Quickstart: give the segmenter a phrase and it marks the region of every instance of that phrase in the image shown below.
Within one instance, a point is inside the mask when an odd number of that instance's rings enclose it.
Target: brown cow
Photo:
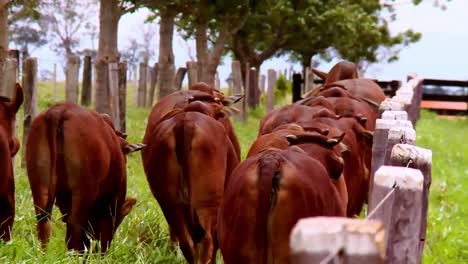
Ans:
[[[276,127],[287,124],[292,123],[298,123],[307,122],[311,120],[316,117],[338,117],[334,112],[328,109],[321,106],[313,107],[306,106],[298,104],[292,104],[274,110],[270,112],[262,118],[260,122],[258,136],[272,132]],[[335,107],[330,104],[329,108],[333,109]]]
[[[220,246],[224,261],[228,264],[235,263],[290,263],[289,235],[292,229],[298,220],[305,217],[320,216],[344,216],[345,212],[338,193],[331,182],[329,173],[319,161],[308,156],[303,150],[295,145],[284,150],[268,149],[243,161],[234,171],[226,189],[221,208],[218,217],[218,235]],[[338,157],[334,161],[339,162]],[[333,165],[339,167],[339,164]]]
[[[178,91],[168,95],[161,99],[153,108],[150,114],[144,137],[142,141],[145,145],[148,141],[149,132],[154,130],[154,129],[168,113],[175,109],[181,109],[188,105],[191,101],[201,101],[212,104],[225,105],[229,105],[239,99],[239,97],[235,96],[227,98],[220,92],[204,83],[197,83],[191,87],[191,90],[185,91]],[[240,146],[236,134],[228,117],[223,117],[218,119],[225,127],[232,143],[239,158],[240,158]]]
[[[15,124],[17,111],[23,102],[23,93],[21,87],[17,83],[15,98],[11,101],[0,96],[0,238],[8,242],[11,238],[11,231],[13,224],[15,211],[14,188],[14,178],[11,158],[15,156],[18,151],[20,146],[19,139],[12,134]]]
[[[338,164],[335,162],[330,162],[327,160],[331,157],[335,157],[335,155],[329,155],[331,147],[335,153],[339,158],[344,152],[348,152],[347,146],[341,142],[345,134],[338,130],[331,127],[333,134],[336,135],[332,138],[326,137],[330,129],[325,125],[323,129],[317,127],[311,128],[306,132],[300,125],[292,123],[287,125],[281,126],[276,129],[271,133],[258,137],[251,147],[247,156],[247,158],[255,155],[269,148],[287,149],[292,144],[296,144],[302,149],[311,157],[320,161],[327,169],[331,175],[332,181],[339,193],[345,208],[347,207],[348,201],[348,194],[344,177],[339,177],[342,175],[336,173],[336,171],[342,172],[343,168],[338,166],[337,168],[331,167],[327,167],[327,164]]]
[[[68,249],[82,251],[90,246],[87,231],[96,239],[101,241],[101,250],[103,254],[108,249],[116,229],[135,203],[135,199],[126,197],[127,180],[126,173],[126,159],[125,154],[141,149],[144,145],[140,144],[128,144],[119,132],[115,130],[109,118],[98,113],[72,103],[64,103],[53,106],[41,114],[33,121],[27,142],[26,149],[27,170],[36,212],[38,235],[44,249],[49,239],[51,230],[51,214],[54,203],[58,206],[63,216],[63,221],[67,224],[66,240]]]
[[[318,76],[322,79],[324,80],[324,86],[337,81],[349,79],[354,79],[359,78],[358,74],[357,67],[354,63],[346,61],[340,61],[333,66],[328,73],[323,72],[317,69],[312,68],[311,70]]]
[[[174,110],[152,129],[145,132],[148,145],[146,151],[142,152],[143,164],[152,193],[158,202],[170,227],[171,240],[177,240],[188,263],[215,263],[217,247],[215,230],[217,213],[220,205],[225,185],[231,172],[238,163],[239,159],[229,138],[225,127],[213,117],[217,117],[220,112],[213,111],[213,107],[209,107],[202,102],[192,102],[182,110]]]
[[[375,131],[375,125],[378,113],[378,108],[373,108],[365,103],[352,98],[342,97],[327,97],[320,96],[316,97],[309,97],[299,103],[311,107],[321,108],[320,106],[334,112],[337,115],[341,117],[355,117],[360,118],[364,117],[366,130]]]
[[[347,215],[351,217],[358,215],[367,199],[369,181],[370,161],[372,146],[372,140],[373,136],[371,131],[365,130],[358,118],[349,118],[343,117],[338,119],[330,118],[316,118],[311,122],[300,125],[307,131],[312,131],[329,130],[328,137],[335,137],[340,136],[344,132],[343,142],[347,147],[347,151],[342,155],[344,159],[344,178],[346,182],[348,197]]]
[[[359,78],[356,65],[353,62],[341,61],[333,66],[329,73],[322,72],[316,69],[311,70],[323,80],[325,81],[322,86],[309,92],[304,96],[306,97],[314,95],[317,96],[325,87],[339,86],[349,91],[354,96],[363,100],[367,100],[372,104],[380,104],[385,98],[383,91],[379,85],[374,80],[363,78]]]

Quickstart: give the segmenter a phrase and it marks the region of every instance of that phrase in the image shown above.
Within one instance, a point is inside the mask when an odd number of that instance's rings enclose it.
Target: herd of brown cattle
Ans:
[[[51,214],[54,203],[60,210],[67,227],[66,240],[68,249],[82,251],[89,247],[89,235],[100,241],[102,253],[108,249],[117,227],[137,201],[126,196],[126,153],[141,150],[144,169],[151,191],[158,202],[169,225],[171,241],[178,243],[188,263],[215,263],[216,253],[219,247],[226,263],[290,263],[289,236],[293,227],[300,218],[315,216],[339,216],[356,217],[367,201],[373,132],[380,102],[386,98],[379,86],[371,80],[358,77],[355,64],[341,61],[328,72],[313,71],[325,81],[323,85],[306,94],[303,100],[274,110],[262,118],[257,139],[250,148],[246,160],[241,161],[239,143],[229,117],[236,109],[230,105],[239,100],[238,96],[225,97],[222,93],[202,83],[192,86],[190,90],[172,93],[158,102],[151,111],[142,144],[130,144],[125,140],[126,135],[115,129],[110,117],[71,103],[62,103],[51,107],[34,119],[25,148],[27,169],[37,218],[37,231],[43,247],[47,245],[51,230]],[[16,98],[12,100],[0,99],[0,236],[7,242],[10,238],[14,215],[14,179],[11,159],[19,149],[19,141],[13,134],[15,115],[23,101],[22,89],[17,85]]]

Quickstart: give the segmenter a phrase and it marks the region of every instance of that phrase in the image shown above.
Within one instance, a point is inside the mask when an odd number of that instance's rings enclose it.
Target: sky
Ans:
[[[395,1],[403,4],[396,5],[397,20],[390,24],[390,29],[393,34],[410,28],[423,34],[420,41],[404,48],[401,52],[398,61],[391,63],[377,63],[370,66],[367,70],[365,77],[374,78],[382,80],[405,79],[408,73],[415,73],[422,77],[429,78],[468,80],[468,0],[452,0],[446,3],[446,9],[442,10],[438,7],[434,7],[435,0],[425,0],[416,7],[406,0]],[[150,27],[156,32],[153,42],[155,49],[155,55],[151,63],[157,62],[158,48],[157,24],[144,25],[144,21],[148,14],[147,9],[142,9],[132,14],[127,14],[121,18],[119,26],[119,49],[127,48],[130,39],[134,38],[141,39],[143,28]],[[176,31],[173,43],[176,67],[185,66],[185,62],[195,57],[195,46],[194,41],[184,41]],[[34,51],[33,56],[39,57],[39,69],[52,69],[53,63],[60,63],[61,59],[45,47]],[[293,68],[296,72],[301,70],[300,64],[293,64],[287,61],[287,57],[270,59],[262,64],[261,73],[265,74],[269,68],[280,70]],[[226,86],[224,81],[231,72],[231,59],[226,57],[218,68],[218,72],[221,80],[221,86]],[[329,63],[323,63],[317,68],[327,71],[339,60],[335,60]],[[82,46],[91,46],[90,42],[83,41]],[[59,78],[63,78],[63,73],[59,71]],[[97,42],[93,44],[97,46]]]

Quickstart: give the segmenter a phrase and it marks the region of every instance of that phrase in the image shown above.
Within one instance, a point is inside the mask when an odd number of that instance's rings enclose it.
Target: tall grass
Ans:
[[[25,169],[20,167],[21,152],[17,156],[15,181],[16,215],[13,230],[13,241],[7,244],[0,244],[0,263],[175,263],[185,263],[179,248],[170,248],[167,224],[159,207],[151,193],[144,174],[140,154],[136,153],[130,155],[127,162],[128,184],[128,195],[137,198],[137,204],[124,220],[118,229],[109,252],[104,256],[90,254],[79,257],[72,253],[67,253],[65,245],[65,226],[56,207],[53,213],[52,236],[47,250],[42,252],[36,236],[35,217],[32,199]],[[435,115],[424,112],[417,126],[417,145],[433,150],[433,183],[431,189],[427,244],[424,254],[424,263],[468,263],[468,237],[467,232],[468,208],[467,197],[468,183],[468,171],[466,165],[468,161],[468,146],[465,141],[465,136],[468,126],[468,121],[451,121],[438,119]],[[133,90],[130,86],[128,100],[127,132],[129,142],[141,142],[150,110],[133,107]],[[235,129],[240,141],[243,158],[257,135],[259,119],[265,114],[263,107],[250,111],[247,123],[234,122]],[[39,83],[39,108],[41,112],[53,103],[51,83]],[[63,84],[59,84],[59,98],[63,98]],[[280,104],[288,103],[291,98],[285,98]],[[18,122],[22,121],[22,113],[18,114]],[[21,125],[19,131],[21,137],[22,131]],[[222,258],[218,257],[219,264]]]

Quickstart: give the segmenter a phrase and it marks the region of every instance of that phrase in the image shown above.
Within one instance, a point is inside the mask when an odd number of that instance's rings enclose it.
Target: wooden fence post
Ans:
[[[242,85],[242,81],[241,66],[239,61],[235,60],[236,61],[232,61],[231,67],[232,69],[232,82],[233,86],[232,93],[233,95],[242,94],[246,95],[245,90],[243,93]],[[241,120],[244,115],[244,103],[246,100],[245,96],[241,101],[233,105],[241,111],[238,115],[234,115],[236,120]]]
[[[186,66],[188,74],[188,87],[189,91],[190,89],[194,84],[198,82],[198,69],[197,62],[195,61],[187,61],[186,64]]]
[[[379,118],[383,112],[386,111],[403,111],[404,109],[402,103],[395,101],[394,102],[391,98],[387,98],[380,104],[379,109]]]
[[[391,148],[387,148],[388,140],[388,135],[390,128],[395,127],[405,127],[412,128],[411,122],[407,120],[381,119],[376,119],[376,128],[374,132],[372,150],[371,168],[369,184],[369,199],[371,199],[371,195],[373,187],[374,179],[375,172],[385,163],[385,159],[388,152],[391,152]]]
[[[299,220],[293,229],[290,237],[291,259],[291,264],[330,263],[367,263],[372,264],[376,263],[383,264],[385,252],[385,232],[383,228],[383,224],[379,221],[332,217],[312,217]]]
[[[268,84],[266,110],[268,112],[273,110],[274,109],[275,97],[275,93],[276,75],[276,71],[272,69],[269,69],[268,72]]]
[[[248,99],[247,104],[248,102],[248,108],[255,109],[258,105],[259,94],[258,87],[257,72],[254,66],[249,71],[248,77],[250,77],[245,81],[248,82]]]
[[[125,133],[126,131],[126,105],[127,83],[127,63],[125,62],[120,62],[119,65],[118,87],[119,85],[118,91],[119,107],[120,131]]]
[[[393,147],[391,154],[391,165],[396,166],[407,167],[417,169],[422,172],[424,179],[422,194],[421,227],[419,238],[419,263],[421,263],[422,254],[424,247],[426,236],[427,218],[429,198],[429,191],[432,179],[432,174],[431,170],[432,164],[432,151],[428,149],[406,144],[398,144]]]
[[[53,94],[54,102],[58,101],[57,86],[57,66],[55,62],[53,65]]]
[[[0,83],[0,87],[3,86],[0,96],[3,96],[12,100],[16,97],[16,83],[18,78],[17,73],[18,75],[18,62],[16,58],[6,57],[2,59],[0,53],[0,74],[4,76],[0,77],[4,83]],[[11,128],[11,132],[13,136],[17,136],[17,131],[18,123],[16,122]],[[16,156],[11,158],[12,162],[13,169],[13,173],[16,173],[16,168],[15,163]]]
[[[66,67],[66,79],[65,83],[66,97],[66,101],[75,102],[73,103],[78,103],[79,78],[77,77],[79,76],[80,60],[79,56],[69,56],[68,59]]]
[[[109,86],[110,106],[110,110],[112,114],[111,117],[113,121],[114,125],[117,130],[120,130],[120,115],[119,104],[120,106],[119,97],[119,68],[118,63],[110,63],[108,64],[109,74],[108,72],[109,80]]]
[[[408,115],[406,111],[384,111],[382,114],[381,118],[383,119],[392,120],[408,120]]]
[[[138,74],[139,74],[137,65],[134,65],[133,70],[133,102],[134,106],[138,107],[138,85],[139,81],[138,78]]]
[[[156,87],[158,80],[158,71],[159,71],[158,67],[158,63],[155,63],[150,72],[150,81],[148,97],[147,99],[146,106],[151,108],[153,106],[154,98]]]
[[[24,99],[23,110],[24,114],[23,125],[23,138],[22,145],[23,147],[21,163],[21,167],[25,167],[26,164],[24,147],[26,143],[32,121],[36,117],[38,109],[37,108],[37,73],[38,67],[37,62],[37,58],[28,58],[23,61],[23,73],[22,86],[24,94]]]
[[[140,63],[139,74],[138,96],[138,102],[137,106],[140,107],[145,107],[146,100],[147,82],[147,65],[144,63]]]
[[[261,74],[259,80],[258,88],[259,86],[260,95],[261,95],[266,92],[265,88],[266,76],[263,74]]]
[[[422,192],[424,179],[421,171],[411,168],[387,166],[382,166],[376,171],[375,178],[374,187],[369,205],[369,212],[368,219],[383,221],[386,232],[386,256],[388,263],[407,263],[409,264],[418,263],[419,247],[419,239],[421,220]]]
[[[81,95],[81,104],[86,106],[90,105],[91,101],[92,91],[92,64],[91,57],[90,55],[84,55],[83,70],[82,88]]]
[[[309,67],[306,67],[305,72],[304,80],[303,81],[303,85],[301,93],[301,95],[304,94],[308,91],[309,83],[309,74],[310,70]]]
[[[174,86],[176,90],[181,90],[182,88],[182,84],[185,76],[187,72],[187,69],[184,67],[179,67],[176,73],[174,81]]]
[[[18,64],[16,60],[17,59],[5,58],[2,61],[0,58],[0,75],[2,75],[0,78],[0,97],[4,97],[13,100],[16,94],[16,88],[17,70]]]
[[[391,165],[391,152],[395,144],[409,144],[414,145],[416,140],[416,134],[415,130],[411,127],[402,127],[394,126],[389,129],[388,134],[387,149],[385,158],[384,163],[384,165]]]
[[[245,72],[244,88],[244,92],[245,96],[243,102],[243,109],[241,113],[242,113],[242,120],[245,122],[247,122],[248,115],[249,109],[249,103],[251,95],[250,88],[250,67],[249,63],[246,63]]]
[[[292,86],[292,93],[293,93],[292,97],[292,101],[293,103],[302,99],[301,89],[302,83],[302,78],[301,74],[297,73],[294,73],[292,77],[293,81]]]
[[[221,87],[220,86],[220,81],[219,74],[217,71],[215,74],[215,79],[214,88],[219,91],[220,91]]]

